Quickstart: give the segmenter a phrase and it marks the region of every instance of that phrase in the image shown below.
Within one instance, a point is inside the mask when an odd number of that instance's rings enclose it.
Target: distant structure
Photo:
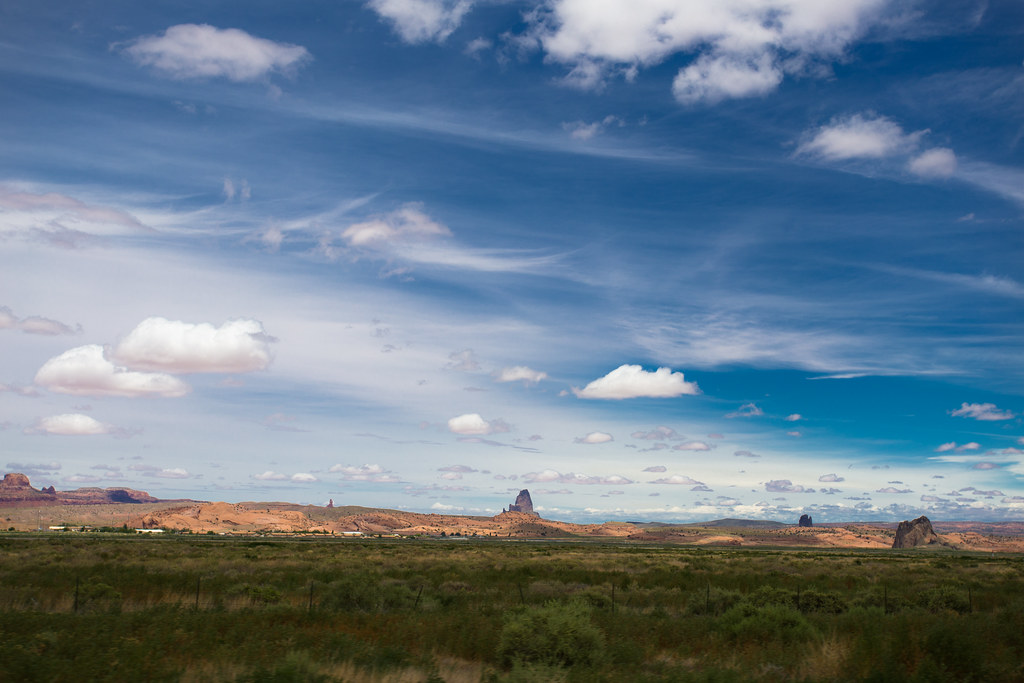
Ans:
[[[799,519],[798,524],[799,527],[812,527],[813,525],[812,517],[806,514],[802,514]]]
[[[325,506],[328,508],[333,508],[334,506],[333,499],[329,499],[329,501],[327,505]]]
[[[938,544],[942,541],[934,531],[930,521],[925,515],[911,521],[901,521],[897,528],[892,548],[909,548],[922,545]]]
[[[528,489],[522,489],[519,493],[514,504],[513,504],[508,507],[508,512],[518,512],[540,517],[534,510],[532,501]]]

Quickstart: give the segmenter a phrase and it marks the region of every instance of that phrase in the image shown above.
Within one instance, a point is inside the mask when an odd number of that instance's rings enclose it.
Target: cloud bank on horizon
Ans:
[[[63,2],[58,13],[27,5],[9,10],[1,28],[4,151],[0,152],[0,432],[9,470],[24,470],[38,485],[130,485],[166,497],[236,500],[265,498],[495,514],[526,484],[545,515],[570,519],[695,520],[734,517],[830,521],[909,518],[1016,520],[1024,513],[1024,214],[1024,70],[1018,45],[1024,10],[1015,2],[704,0],[368,0],[314,8],[180,9],[117,1],[99,7]]]

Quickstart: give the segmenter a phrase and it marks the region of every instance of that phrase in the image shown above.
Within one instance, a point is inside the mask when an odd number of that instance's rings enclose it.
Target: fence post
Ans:
[[[79,608],[79,592],[80,578],[76,576],[76,580],[74,596],[73,609],[74,612],[77,613]]]
[[[313,607],[314,582],[312,580],[310,583],[309,589],[308,612],[311,612]]]

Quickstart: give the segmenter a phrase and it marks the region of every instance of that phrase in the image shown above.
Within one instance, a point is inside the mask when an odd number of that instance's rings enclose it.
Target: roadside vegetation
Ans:
[[[0,680],[35,681],[404,681],[455,682],[546,681],[1020,681],[1024,673],[1024,556],[921,551],[774,550],[668,547],[607,543],[353,539],[245,539],[199,536],[139,537],[11,534],[0,537]]]

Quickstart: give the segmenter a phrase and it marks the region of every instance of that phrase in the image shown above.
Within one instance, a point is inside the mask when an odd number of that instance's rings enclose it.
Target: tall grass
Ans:
[[[868,551],[777,551],[636,546],[625,544],[361,539],[257,540],[177,536],[163,538],[0,536],[0,680],[35,681],[123,680],[336,681],[524,681],[899,680],[1024,681],[1024,562],[1020,557]]]

